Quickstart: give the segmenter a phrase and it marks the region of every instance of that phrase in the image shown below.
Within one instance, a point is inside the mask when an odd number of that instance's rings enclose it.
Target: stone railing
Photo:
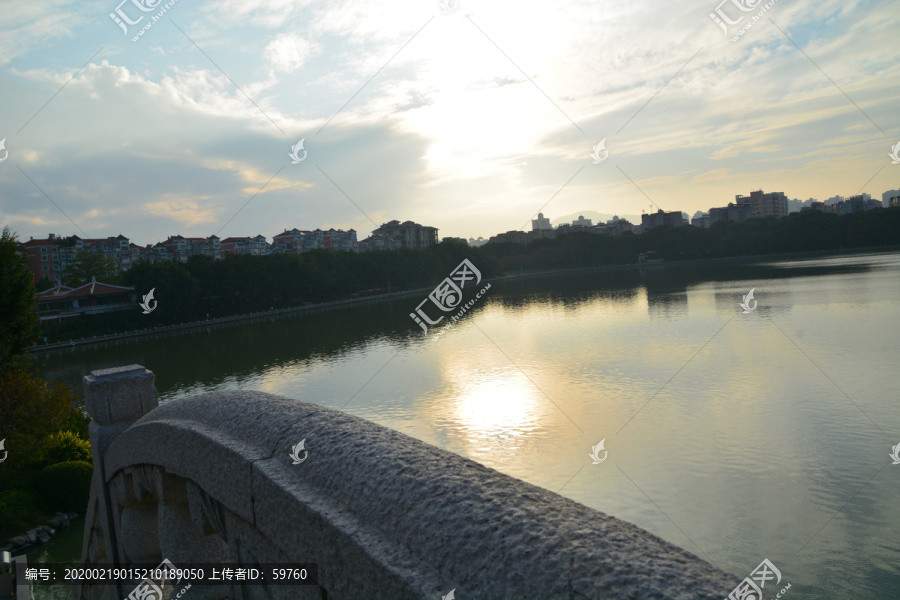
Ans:
[[[82,560],[85,566],[101,563],[126,567],[134,563],[239,563],[243,565],[317,563],[319,586],[209,586],[188,592],[194,598],[440,599],[444,596],[464,599],[723,599],[741,578],[728,575],[695,556],[631,524],[358,417],[297,400],[254,391],[221,391],[183,398],[158,406],[153,373],[138,365],[94,372],[84,380],[95,468],[86,521]],[[83,585],[74,590],[75,599],[123,599],[132,591],[124,585]],[[304,439],[306,460],[294,465],[289,452]]]

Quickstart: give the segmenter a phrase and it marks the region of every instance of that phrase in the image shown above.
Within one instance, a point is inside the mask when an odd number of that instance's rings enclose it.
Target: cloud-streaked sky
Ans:
[[[479,237],[525,227],[540,209],[550,218],[581,211],[627,214],[658,208],[695,213],[760,188],[800,199],[882,192],[900,187],[900,167],[887,155],[900,138],[900,12],[892,1],[778,0],[735,42],[731,38],[767,5],[759,0],[725,0],[720,12],[738,23],[725,32],[710,17],[721,0],[686,0],[680,3],[583,1],[532,2],[447,0],[446,13],[438,1],[178,0],[134,43],[131,38],[166,5],[158,0],[127,0],[117,8],[132,21],[127,36],[111,17],[119,1],[0,0],[0,137],[10,155],[0,166],[0,220],[26,239],[52,233],[93,237],[123,234],[142,246],[174,236],[272,236],[286,229],[355,228],[361,240],[383,221],[407,219],[440,228],[440,236]],[[589,157],[592,147],[605,138],[609,156],[598,165]],[[307,158],[294,165],[287,153],[302,138]]]

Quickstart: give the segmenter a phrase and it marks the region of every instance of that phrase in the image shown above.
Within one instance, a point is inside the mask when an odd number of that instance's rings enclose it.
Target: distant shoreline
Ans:
[[[187,331],[225,323],[230,323],[295,313],[318,312],[397,298],[429,292],[433,287],[427,287],[369,296],[311,304],[275,310],[257,312],[145,329],[54,343],[30,346],[27,350],[33,354],[130,338],[149,337],[176,331]],[[505,275],[484,280],[494,282],[521,278],[538,277],[557,274],[591,271],[605,271],[635,269],[657,269],[672,266],[700,264],[757,262],[795,258],[810,258],[824,256],[838,256],[862,254],[882,254],[900,251],[900,246],[887,246],[852,249],[826,250],[730,257],[675,260],[652,264],[630,263],[622,265],[608,265],[592,267],[580,267]]]

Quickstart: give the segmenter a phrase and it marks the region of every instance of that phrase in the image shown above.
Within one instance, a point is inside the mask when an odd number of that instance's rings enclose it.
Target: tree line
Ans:
[[[268,310],[433,285],[448,275],[465,257],[471,260],[486,277],[516,272],[637,263],[638,253],[653,251],[665,261],[900,245],[900,207],[843,215],[809,211],[780,218],[754,219],[742,222],[720,221],[709,228],[661,226],[639,235],[628,233],[612,236],[578,232],[526,244],[492,243],[475,249],[450,239],[429,248],[358,253],[324,250],[263,256],[232,255],[218,261],[208,256],[193,256],[186,262],[140,262],[124,273],[115,273],[115,265],[101,256],[84,251],[63,271],[63,281],[75,286],[91,279],[135,287],[138,301],[153,288],[158,307],[146,316],[139,310],[86,316],[45,324],[43,334],[49,342]]]
[[[141,262],[119,275],[104,271],[104,282],[135,287],[138,301],[152,289],[157,307],[146,316],[139,310],[85,316],[45,324],[42,331],[48,342],[249,313],[435,285],[446,277],[466,258],[473,262],[486,278],[500,274],[497,261],[480,250],[456,241],[449,240],[428,248],[356,253],[319,249],[303,253],[289,253],[264,256],[230,255],[218,261],[209,256],[192,256],[185,262]],[[104,263],[95,256],[67,265],[64,280],[73,284],[90,279],[92,269]]]
[[[629,232],[616,236],[577,232],[551,239],[535,240],[526,245],[511,243],[493,243],[482,246],[485,254],[498,260],[500,269],[509,272],[523,270],[566,268],[636,263],[638,253],[652,252],[665,260],[677,260],[847,249],[876,246],[900,246],[900,206],[844,215],[828,214],[817,211],[794,213],[779,219],[773,217],[739,222],[721,220],[707,229],[687,225],[679,227],[660,226],[638,235]]]

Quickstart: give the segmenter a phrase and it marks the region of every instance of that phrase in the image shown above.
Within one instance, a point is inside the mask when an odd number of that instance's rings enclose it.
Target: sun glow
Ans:
[[[514,433],[520,435],[536,427],[540,410],[534,396],[535,388],[522,373],[507,373],[468,383],[461,391],[454,415],[465,428],[482,435],[495,435],[501,433]]]

